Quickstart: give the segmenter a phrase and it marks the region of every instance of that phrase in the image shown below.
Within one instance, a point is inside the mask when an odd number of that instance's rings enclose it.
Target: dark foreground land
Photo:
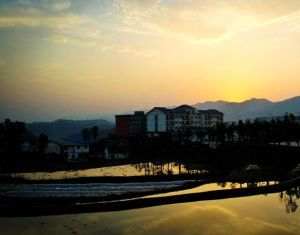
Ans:
[[[213,200],[273,193],[285,191],[300,185],[300,177],[293,171],[300,162],[300,148],[287,147],[271,145],[263,146],[239,145],[221,145],[216,149],[192,148],[183,153],[169,154],[173,157],[166,157],[162,158],[164,154],[159,154],[155,157],[141,156],[140,158],[132,157],[122,162],[103,162],[65,163],[57,164],[55,168],[55,161],[48,165],[43,161],[32,163],[33,171],[42,171],[42,169],[47,169],[47,171],[66,170],[71,170],[98,167],[119,164],[129,164],[144,163],[155,160],[156,164],[176,161],[195,171],[195,166],[205,166],[206,171],[199,174],[180,174],[176,175],[160,174],[149,176],[111,177],[89,177],[53,180],[31,180],[15,177],[0,177],[0,184],[57,184],[114,183],[143,182],[171,181],[184,180],[192,180],[192,182],[170,189],[166,189],[149,192],[135,192],[119,195],[111,195],[104,197],[74,197],[70,198],[66,197],[52,198],[22,198],[6,197],[2,196],[0,199],[0,216],[33,216],[91,212],[124,210],[179,203],[206,200]],[[205,192],[201,192],[161,197],[155,197],[156,194],[180,191],[186,189],[191,189],[209,183],[216,183],[235,182],[241,184],[247,182],[260,182],[263,181],[276,181],[278,184],[259,187],[237,188]],[[250,164],[254,164],[259,166],[261,170],[244,170]],[[16,168],[22,172],[25,169],[30,169],[30,163],[25,167],[18,163]],[[1,166],[3,172],[9,172],[7,166],[13,163],[9,162]],[[154,195],[150,198],[140,198],[148,195]]]
[[[0,173],[43,172],[68,171],[95,168],[118,165],[142,163],[147,162],[176,162],[184,164],[196,164],[205,166],[210,172],[221,173],[225,172],[227,173],[240,168],[248,164],[255,164],[263,167],[265,171],[270,171],[275,170],[276,174],[283,173],[296,167],[300,162],[300,148],[296,147],[272,145],[255,145],[238,143],[236,144],[223,144],[214,150],[202,145],[189,145],[174,149],[169,147],[163,148],[157,148],[146,153],[140,152],[131,154],[128,159],[122,159],[108,160],[101,158],[90,158],[80,162],[65,162],[60,157],[54,156],[46,156],[38,154],[21,154],[17,156],[7,156],[1,158]]]

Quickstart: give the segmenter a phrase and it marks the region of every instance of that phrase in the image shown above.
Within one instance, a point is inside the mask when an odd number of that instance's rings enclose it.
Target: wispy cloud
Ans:
[[[49,38],[43,39],[45,40],[49,40],[59,44],[77,44],[83,46],[96,46],[96,43],[94,42],[83,40],[74,39],[61,35],[53,35]]]
[[[178,1],[169,1],[166,4],[164,1],[154,0],[141,1],[137,0],[117,0],[114,5],[119,15],[124,23],[133,28],[132,31],[135,32],[135,27],[141,27],[150,31],[158,31],[184,38],[192,42],[203,41],[218,41],[223,39],[240,31],[248,30],[263,25],[274,23],[291,14],[294,14],[300,10],[300,1],[290,0],[229,0],[207,1],[200,0]]]
[[[110,1],[106,0],[96,1],[87,1],[83,3],[71,0],[46,0],[40,1],[20,0],[0,1],[0,27],[39,27],[59,31],[77,31],[81,34],[92,38],[99,39],[103,39],[103,34],[99,34],[100,25],[104,26],[108,32],[121,33],[130,33],[138,35],[164,35],[182,38],[192,43],[203,42],[216,42],[224,39],[241,31],[250,30],[254,28],[269,24],[281,22],[281,20],[293,20],[288,16],[297,14],[300,15],[300,1],[296,0],[178,0],[120,0]]]
[[[5,62],[6,64],[5,60],[1,59],[0,60],[0,68],[5,66]]]
[[[130,46],[111,45],[110,45],[106,46],[101,46],[100,49],[101,51],[106,52],[111,51],[115,51],[122,54],[131,54],[137,56],[149,57],[153,56],[157,54],[157,51],[149,49],[137,48]]]
[[[18,0],[13,0],[11,1],[6,1],[0,2],[0,28],[7,27],[34,27],[53,28],[57,29],[68,28],[87,23],[90,21],[89,17],[77,14],[69,10],[71,3],[69,0],[60,0],[62,1],[54,0],[52,1],[48,0],[40,1]]]

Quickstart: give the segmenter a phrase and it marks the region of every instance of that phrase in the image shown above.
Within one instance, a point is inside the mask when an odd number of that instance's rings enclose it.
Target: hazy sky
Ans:
[[[9,118],[28,121],[37,120],[51,120],[56,118],[96,116],[105,113],[118,113],[130,110],[149,108],[153,106],[165,106],[185,103],[192,104],[209,100],[217,100],[240,101],[254,97],[264,97],[274,101],[300,95],[300,0],[114,0],[6,0],[0,0],[0,119]]]

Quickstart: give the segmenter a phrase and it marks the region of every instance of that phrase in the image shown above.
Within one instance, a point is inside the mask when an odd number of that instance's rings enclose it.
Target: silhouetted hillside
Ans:
[[[192,105],[198,109],[217,109],[221,111],[225,114],[225,121],[236,121],[240,119],[255,118],[257,117],[268,116],[284,115],[285,113],[289,113],[300,114],[300,96],[278,102],[272,102],[266,99],[257,99],[255,98],[239,103],[223,101],[209,102],[199,103]]]
[[[90,128],[94,126],[98,126],[99,128],[99,137],[103,137],[110,133],[114,132],[114,124],[105,120],[64,120],[60,119],[53,122],[41,122],[27,123],[26,125],[28,130],[31,131],[34,135],[39,136],[42,132],[52,138],[53,138],[78,135],[80,134],[82,129],[85,128]]]

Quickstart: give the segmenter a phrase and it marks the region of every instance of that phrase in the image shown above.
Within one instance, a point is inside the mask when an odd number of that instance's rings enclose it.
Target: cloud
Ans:
[[[114,5],[115,9],[119,10],[119,14],[122,18],[124,22],[130,25],[138,22],[142,18],[148,18],[152,16],[153,15],[158,13],[160,9],[160,0],[142,0],[144,1],[136,0],[119,0],[114,2],[113,7]]]
[[[49,0],[40,1],[18,0],[20,1],[14,0],[8,2],[6,1],[0,2],[0,28],[7,27],[39,27],[61,29],[65,28],[69,28],[87,23],[91,20],[88,17],[67,11],[71,7],[71,2],[67,0],[58,1],[58,0],[51,1]]]
[[[259,26],[273,23],[291,14],[299,14],[300,8],[300,1],[292,0],[210,0],[168,1],[166,4],[164,1],[154,0],[141,1],[137,0],[119,0],[114,5],[122,20],[126,24],[133,27],[139,27],[153,31],[158,31],[184,38],[193,42],[202,41],[217,41],[225,38],[237,32],[252,29]]]
[[[241,216],[220,206],[215,206],[211,205],[209,206],[195,206],[188,209],[183,209],[175,213],[157,220],[152,220],[142,226],[140,231],[134,231],[135,227],[129,226],[132,224],[139,224],[139,221],[131,221],[129,220],[122,223],[128,224],[125,234],[137,233],[146,234],[229,234],[266,234],[264,235],[273,234],[297,234],[290,229],[286,227],[271,223],[258,219]]]
[[[4,11],[13,11],[17,10],[22,11],[26,10],[37,11],[37,10],[44,11],[61,11],[69,9],[72,3],[68,0],[44,0],[40,1],[24,0],[11,0],[9,1],[4,1],[0,2],[0,6],[6,10]]]
[[[157,51],[149,49],[136,48],[131,46],[110,45],[109,45],[107,46],[102,46],[101,45],[100,50],[104,52],[112,51],[112,50],[122,54],[132,54],[136,56],[150,57],[155,55],[156,53],[157,55]]]
[[[0,27],[39,27],[45,29],[56,30],[54,33],[69,32],[78,34],[76,35],[102,40],[105,35],[112,40],[122,33],[129,33],[142,36],[155,35],[181,38],[193,43],[203,42],[212,43],[220,41],[242,31],[249,30],[265,25],[284,22],[289,24],[297,19],[296,25],[300,24],[298,17],[300,14],[300,1],[296,0],[117,0],[113,1],[103,0],[99,1],[93,0],[87,1],[84,5],[81,1],[61,0],[45,0],[41,1],[19,0],[13,0],[9,1],[0,1]],[[75,35],[68,35],[72,37]]]
[[[6,64],[5,60],[1,59],[0,60],[0,68],[5,66],[5,62]]]
[[[53,35],[49,38],[43,39],[45,40],[49,40],[59,44],[77,44],[83,46],[96,46],[96,43],[94,42],[83,40],[74,39],[61,35]]]

